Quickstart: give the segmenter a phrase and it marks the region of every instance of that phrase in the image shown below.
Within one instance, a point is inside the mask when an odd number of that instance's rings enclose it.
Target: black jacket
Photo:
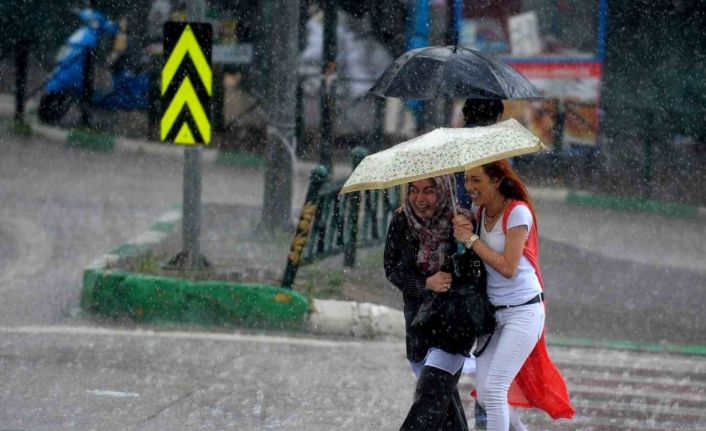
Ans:
[[[384,254],[384,267],[386,276],[391,283],[401,290],[403,295],[406,336],[407,359],[417,362],[424,359],[429,348],[438,347],[450,352],[468,354],[467,349],[460,352],[456,346],[449,345],[447,340],[442,337],[435,337],[426,331],[421,331],[410,326],[426,297],[434,294],[425,288],[427,277],[418,270],[416,263],[416,259],[420,246],[419,241],[412,236],[405,212],[397,212],[391,220],[388,230]],[[453,250],[456,246],[451,234],[449,240],[452,244],[446,257],[442,271],[451,272]],[[462,273],[470,274],[470,253],[465,253],[458,262]],[[458,280],[455,279],[451,289]]]

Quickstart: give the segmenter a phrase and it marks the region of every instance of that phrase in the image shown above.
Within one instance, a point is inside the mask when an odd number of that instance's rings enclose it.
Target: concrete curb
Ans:
[[[111,269],[121,257],[143,255],[156,245],[167,238],[181,218],[181,211],[176,209],[167,212],[147,231],[97,259],[84,271],[81,298],[81,309],[112,317],[128,317],[137,321],[238,325],[250,327],[283,329],[288,328],[298,329],[305,327],[310,308],[309,300],[300,293],[278,287],[259,284],[239,283],[216,281],[190,281],[182,278],[145,275]]]
[[[313,299],[312,304],[312,311],[309,315],[307,329],[313,333],[333,335],[347,335],[357,337],[374,338],[378,336],[386,336],[400,338],[404,338],[405,334],[404,316],[402,312],[385,306],[375,304],[330,300],[323,300]]]
[[[565,337],[547,335],[547,341],[548,345],[567,347],[584,347],[600,349],[621,350],[627,350],[657,353],[663,353],[700,356],[706,356],[706,345],[687,345],[651,343],[646,343],[627,340],[598,340],[585,338]]]
[[[113,152],[115,145],[115,139],[110,135],[87,129],[77,129],[69,130],[66,140],[66,146],[73,148],[79,148],[108,153]]]
[[[183,146],[167,145],[160,142],[121,137],[113,137],[108,135],[104,135],[105,138],[109,138],[112,143],[109,149],[105,144],[98,149],[106,152],[115,151],[120,151],[164,156],[183,157]],[[80,144],[75,144],[76,140],[80,141],[82,136],[78,138],[74,137],[76,133],[74,130],[67,130],[56,127],[44,125],[34,122],[32,127],[36,134],[50,140],[68,145],[81,146]],[[210,148],[202,148],[202,160],[206,162],[214,162],[217,158],[218,149]],[[83,148],[96,149],[89,145]]]
[[[539,201],[560,202],[577,205],[593,206],[618,211],[650,213],[669,217],[702,218],[706,219],[706,207],[642,199],[637,197],[622,197],[603,194],[594,194],[589,192],[559,188],[555,189],[530,187],[529,191],[533,198]]]

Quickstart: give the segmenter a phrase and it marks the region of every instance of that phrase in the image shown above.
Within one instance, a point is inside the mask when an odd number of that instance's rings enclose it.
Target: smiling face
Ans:
[[[493,180],[487,175],[482,167],[476,167],[465,172],[465,187],[472,198],[475,205],[480,206],[487,205],[499,194],[498,187],[499,183],[497,179]]]
[[[410,183],[408,190],[409,199],[412,209],[417,216],[423,219],[430,219],[435,213],[438,206],[438,198],[435,187],[435,182],[431,179],[425,179]]]

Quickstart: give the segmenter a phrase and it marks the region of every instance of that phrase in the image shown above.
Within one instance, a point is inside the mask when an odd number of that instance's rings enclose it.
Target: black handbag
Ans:
[[[494,316],[495,311],[487,296],[486,275],[485,267],[479,257],[471,250],[467,250],[463,255],[454,254],[453,258],[452,283],[448,292],[440,293],[428,292],[425,299],[412,322],[412,328],[425,332],[437,345],[450,353],[467,353],[472,347],[477,337],[490,334],[494,331],[496,324]]]

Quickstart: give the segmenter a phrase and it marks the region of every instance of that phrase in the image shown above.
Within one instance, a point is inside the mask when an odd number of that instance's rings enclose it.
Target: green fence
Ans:
[[[392,212],[399,207],[399,187],[383,190],[357,192],[340,195],[339,193],[346,180],[330,181],[325,166],[318,166],[311,171],[310,184],[291,245],[281,287],[292,288],[299,267],[327,257],[340,254],[344,254],[344,265],[350,267],[355,265],[357,248],[384,243],[387,228]],[[364,148],[358,147],[352,151],[352,162],[354,169],[368,153]]]

